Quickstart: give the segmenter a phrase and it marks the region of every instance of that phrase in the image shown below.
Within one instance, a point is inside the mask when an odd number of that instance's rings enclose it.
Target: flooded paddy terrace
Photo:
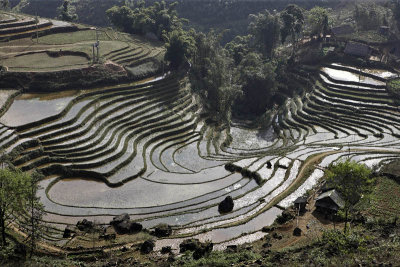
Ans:
[[[170,238],[157,240],[156,248],[171,244],[175,249],[185,235],[205,240],[210,239],[221,249],[230,244],[252,241],[265,235],[259,231],[264,226],[271,224],[284,208],[291,206],[295,199],[317,184],[324,174],[324,169],[332,163],[349,158],[373,166],[400,156],[400,119],[398,107],[389,101],[385,86],[385,79],[395,74],[382,70],[357,70],[350,66],[333,65],[321,69],[318,84],[314,90],[303,97],[288,99],[287,104],[274,120],[276,129],[249,129],[244,126],[232,126],[229,133],[233,140],[229,142],[227,132],[199,120],[197,116],[198,107],[191,95],[173,75],[140,83],[46,95],[19,95],[1,117],[1,146],[6,149],[20,148],[22,152],[13,162],[24,170],[39,169],[47,176],[39,183],[42,187],[39,194],[47,212],[44,221],[51,221],[55,229],[51,240],[62,241],[62,228],[84,218],[95,218],[97,222],[107,224],[113,216],[126,213],[149,229],[160,223],[168,223],[175,230]],[[232,213],[222,214],[218,213],[218,204],[229,194],[235,203]],[[224,167],[228,162],[242,172],[230,172]],[[314,170],[305,177],[301,173],[308,166]]]

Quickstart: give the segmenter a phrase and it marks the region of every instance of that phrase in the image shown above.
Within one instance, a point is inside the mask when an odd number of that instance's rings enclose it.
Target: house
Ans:
[[[361,43],[353,42],[348,42],[346,45],[344,52],[345,54],[353,56],[362,57],[366,58],[370,56],[371,50],[369,46]]]
[[[342,35],[353,34],[355,31],[353,27],[350,25],[346,24],[344,25],[340,25],[342,26],[335,27],[331,29],[331,34],[334,36],[338,36]]]
[[[386,36],[388,36],[390,32],[390,28],[387,26],[380,26],[378,31],[379,33],[380,34]]]
[[[319,195],[316,199],[315,205],[317,210],[323,213],[335,213],[341,208],[343,208],[345,203],[339,194],[335,189],[334,189],[327,191]]]
[[[299,197],[294,201],[294,205],[295,209],[299,211],[299,213],[305,212],[306,209],[307,199],[306,197]]]

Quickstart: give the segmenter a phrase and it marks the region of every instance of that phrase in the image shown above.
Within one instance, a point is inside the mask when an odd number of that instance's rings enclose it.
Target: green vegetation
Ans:
[[[360,30],[374,30],[378,29],[378,27],[382,25],[385,19],[387,25],[387,21],[385,17],[383,8],[371,2],[372,3],[368,3],[358,4],[355,7],[354,14],[354,18]]]
[[[400,214],[400,184],[393,179],[385,177],[378,177],[377,180],[377,184],[372,192],[371,196],[371,200],[368,207],[366,208],[367,214],[371,215],[378,218],[381,217],[387,219],[398,217]]]
[[[156,2],[152,5],[146,7],[144,0],[136,2],[131,2],[127,5],[119,6],[115,6],[107,10],[106,13],[109,19],[116,27],[125,32],[144,35],[144,34],[151,33],[158,37],[161,41],[162,36],[181,26],[181,21],[178,17],[175,9],[176,3],[168,4],[164,1]]]
[[[198,260],[194,260],[191,253],[186,253],[183,257],[173,264],[173,266],[188,266],[186,267],[194,266],[192,267],[199,266],[206,266],[221,267],[230,266],[244,262],[250,261],[254,261],[263,257],[261,255],[248,250],[244,250],[237,253],[229,253],[221,251],[216,251],[211,253],[210,256],[205,257]]]
[[[391,79],[387,84],[387,88],[388,92],[395,98],[393,98],[396,103],[399,104],[400,104],[400,79],[398,78],[394,79]]]
[[[321,33],[324,37],[327,34],[329,25],[328,12],[326,9],[317,6],[308,11],[307,14],[308,25],[309,25],[310,36],[316,36],[320,37]]]
[[[283,26],[281,30],[282,40],[283,44],[286,40],[288,36],[290,36],[292,47],[292,56],[295,52],[296,48],[296,44],[298,36],[302,33],[303,25],[305,20],[304,16],[303,11],[299,6],[292,4],[286,7],[282,12],[280,16],[283,22]]]
[[[57,18],[61,20],[70,22],[75,21],[78,19],[78,15],[76,14],[76,10],[74,6],[71,5],[69,0],[64,0],[63,4],[57,9],[58,16]]]
[[[392,0],[392,8],[395,21],[396,21],[398,30],[400,30],[400,0]]]
[[[266,10],[256,15],[251,15],[250,18],[252,21],[249,26],[249,32],[253,35],[257,45],[259,46],[259,50],[268,58],[272,58],[275,49],[279,41],[280,37],[280,23],[278,15],[273,15]]]
[[[87,41],[91,41],[95,42],[96,40],[96,31],[94,30],[87,30],[83,31],[78,31],[70,33],[59,33],[50,35],[46,35],[39,38],[39,43],[46,44],[51,44],[55,45],[62,44],[71,44],[79,42]],[[99,32],[98,37],[100,41],[107,41],[111,40],[108,35],[104,34],[104,32]]]
[[[340,162],[334,165],[330,165],[325,174],[326,178],[327,184],[337,190],[343,198],[345,204],[343,209],[345,213],[345,224],[344,231],[346,232],[347,228],[347,224],[348,212],[351,212],[354,206],[365,194],[370,192],[373,184],[374,180],[371,176],[371,170],[364,165],[356,162],[346,160],[348,161]]]
[[[194,45],[194,39],[184,31],[180,29],[177,29],[164,35],[166,50],[165,59],[170,62],[173,69],[176,69],[184,63],[188,61],[188,58],[192,55],[195,48]]]
[[[35,173],[35,174],[30,175],[17,169],[3,168],[5,169],[0,169],[0,217],[1,239],[2,248],[6,248],[7,244],[6,232],[16,226],[13,223],[17,220],[17,217],[22,216],[22,218],[24,229],[28,236],[25,241],[30,249],[31,257],[35,248],[36,242],[42,233],[41,228],[41,221],[43,214],[43,207],[36,195],[38,188],[38,182],[41,176]],[[22,215],[25,211],[27,215]]]
[[[221,35],[219,35],[214,32],[211,32],[206,35],[202,33],[198,33],[194,35],[195,45],[195,51],[193,59],[193,64],[190,73],[190,77],[193,90],[199,93],[202,97],[204,106],[206,107],[215,121],[226,122],[230,120],[231,112],[233,104],[236,98],[241,95],[241,89],[236,80],[236,69],[233,64],[233,60],[229,57],[226,50],[221,47],[220,42]]]
[[[11,7],[10,6],[9,0],[0,0],[0,10],[7,10]]]

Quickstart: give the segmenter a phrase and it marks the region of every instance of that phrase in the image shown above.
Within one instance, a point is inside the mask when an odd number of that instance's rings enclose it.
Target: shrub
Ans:
[[[352,232],[347,234],[337,230],[327,230],[329,231],[324,231],[321,242],[321,246],[323,244],[328,253],[335,254],[347,254],[356,252],[365,248],[366,242],[365,238],[361,236],[356,232]]]
[[[396,103],[396,104],[400,105],[400,78],[395,78],[397,79],[392,79],[388,81],[387,85],[387,89],[390,95],[394,96],[394,100]]]

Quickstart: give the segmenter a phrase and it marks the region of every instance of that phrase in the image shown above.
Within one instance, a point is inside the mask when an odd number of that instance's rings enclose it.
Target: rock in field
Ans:
[[[234,204],[233,200],[231,196],[228,196],[219,204],[218,209],[220,213],[225,213],[229,212],[233,210]]]
[[[147,254],[153,251],[155,244],[153,240],[147,240],[141,245],[140,250],[143,254]]]

